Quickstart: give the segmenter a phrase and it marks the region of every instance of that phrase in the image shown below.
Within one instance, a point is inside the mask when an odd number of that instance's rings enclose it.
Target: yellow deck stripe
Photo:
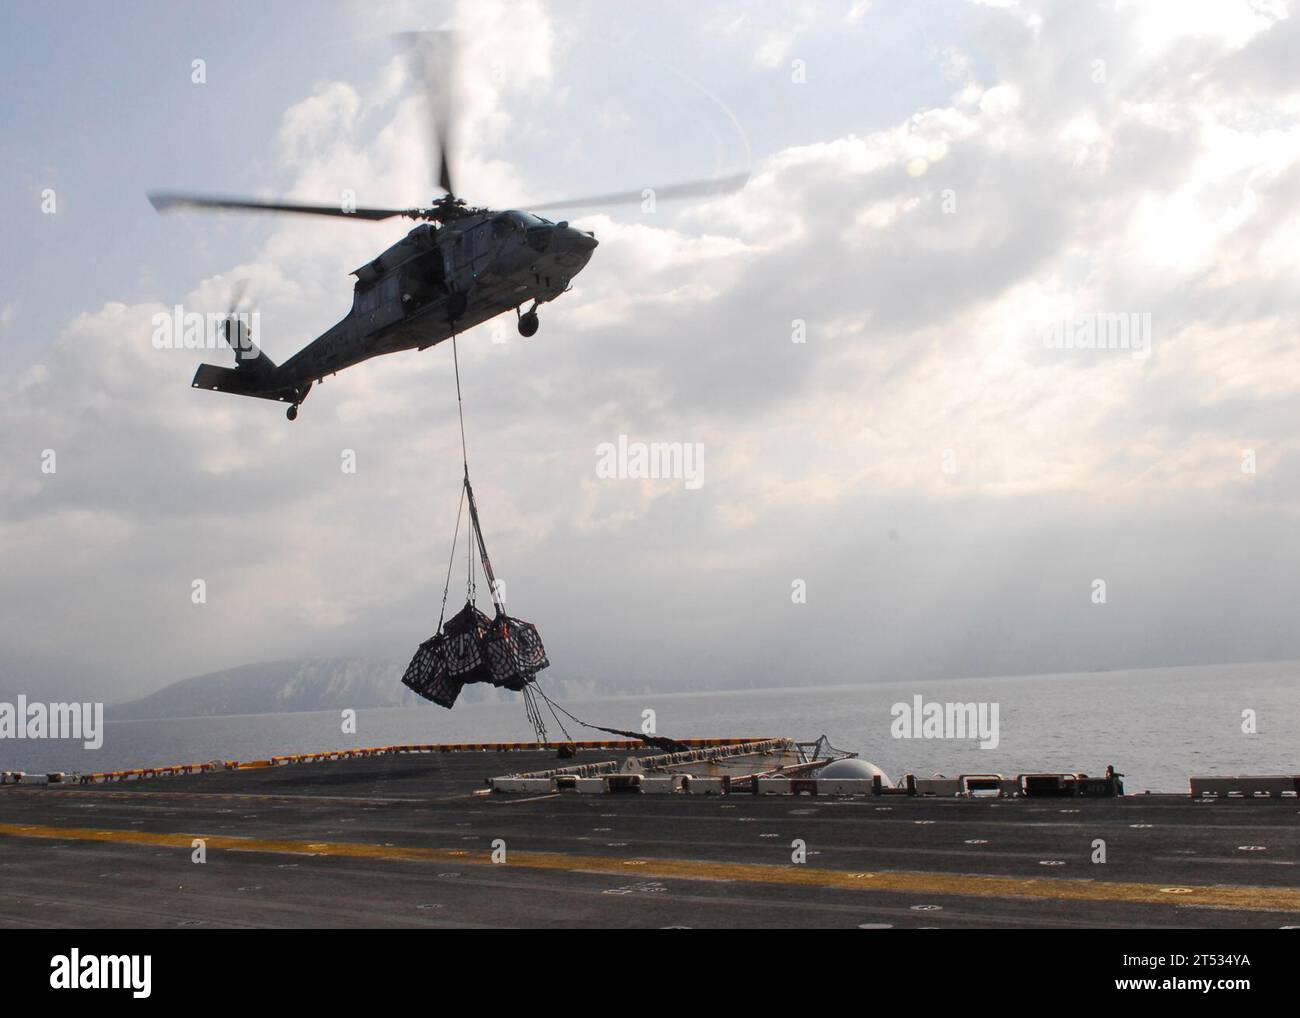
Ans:
[[[999,876],[909,871],[852,872],[795,865],[782,866],[683,859],[636,858],[630,859],[548,852],[509,851],[506,865],[531,869],[738,882],[852,890],[1042,900],[1115,901],[1133,903],[1208,906],[1246,910],[1300,911],[1300,890],[1279,887],[1174,885],[1063,879],[1026,879]],[[480,865],[493,866],[488,852],[360,843],[312,842],[191,834],[7,824],[0,824],[0,836],[106,842],[190,849],[194,838],[202,838],[209,849],[251,852]]]
[[[132,799],[152,802],[164,807],[175,800],[203,802],[234,801],[293,802],[303,801],[334,805],[358,805],[441,802],[475,798],[475,792],[457,793],[444,796],[413,795],[406,797],[378,797],[311,795],[292,793],[246,793],[177,791],[173,789],[150,791],[121,790],[115,787],[70,785],[63,788],[56,786],[6,786],[4,794],[48,799],[54,795],[82,798]]]

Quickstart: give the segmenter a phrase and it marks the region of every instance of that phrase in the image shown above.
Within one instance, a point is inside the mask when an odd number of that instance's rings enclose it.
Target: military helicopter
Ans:
[[[537,212],[642,202],[651,190],[656,200],[724,193],[744,187],[748,172],[657,188],[532,204],[531,210],[494,210],[467,205],[453,186],[449,152],[454,125],[449,100],[454,73],[455,35],[447,32],[421,32],[402,35],[417,81],[422,78],[431,115],[430,149],[438,152],[437,186],[443,193],[427,206],[403,209],[293,203],[162,192],[149,192],[149,200],[158,212],[179,209],[216,209],[307,214],[370,222],[402,217],[422,222],[400,240],[352,273],[356,278],[351,309],[344,318],[278,366],[262,352],[235,313],[238,297],[226,318],[224,338],[235,353],[235,368],[201,364],[192,380],[193,387],[288,403],[287,418],[292,422],[313,385],[346,368],[376,356],[411,349],[422,350],[513,309],[520,335],[531,338],[539,328],[538,308],[565,293],[598,246],[594,234],[538,216]]]

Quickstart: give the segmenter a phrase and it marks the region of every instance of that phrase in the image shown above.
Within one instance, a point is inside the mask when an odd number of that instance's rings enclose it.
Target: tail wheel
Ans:
[[[538,331],[539,325],[539,319],[536,311],[531,311],[520,316],[518,323],[518,330],[521,335],[527,338],[532,336]]]
[[[289,421],[296,421],[298,414],[298,407],[296,404],[289,407],[286,412],[286,416]]]

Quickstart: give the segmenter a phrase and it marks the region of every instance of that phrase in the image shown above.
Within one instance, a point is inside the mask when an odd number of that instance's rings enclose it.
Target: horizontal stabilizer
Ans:
[[[301,401],[297,390],[293,385],[279,384],[275,372],[260,372],[242,368],[229,368],[208,364],[201,364],[197,370],[192,383],[193,387],[283,402],[297,403]]]

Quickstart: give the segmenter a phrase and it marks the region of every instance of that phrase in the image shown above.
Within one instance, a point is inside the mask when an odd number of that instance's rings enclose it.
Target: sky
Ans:
[[[823,3],[476,3],[10,4],[1,49],[0,349],[0,683],[36,693],[74,679],[113,701],[192,675],[264,660],[355,655],[405,659],[436,627],[462,473],[450,347],[396,354],[348,370],[315,389],[292,425],[278,405],[189,388],[198,362],[231,363],[229,351],[155,350],[152,316],[171,309],[223,311],[235,280],[248,279],[264,350],[280,362],[349,311],[352,270],[401,237],[408,226],[264,216],[155,214],[144,195],[154,187],[333,202],[348,188],[362,205],[419,205],[434,196],[417,95],[391,40],[395,31],[457,27],[463,41],[457,179],[471,201],[498,208],[747,170],[748,186],[725,197],[575,213],[601,244],[569,294],[542,308],[540,332],[523,340],[506,317],[467,332],[459,342],[470,460],[486,536],[512,612],[539,624],[557,677],[617,690],[792,685],[1298,658],[1300,443],[1296,435],[1300,158],[1300,30],[1281,1],[1130,2],[827,2]],[[698,445],[701,482],[602,476],[598,449],[620,441]],[[1067,343],[1120,321],[1133,327],[1122,349]]]

